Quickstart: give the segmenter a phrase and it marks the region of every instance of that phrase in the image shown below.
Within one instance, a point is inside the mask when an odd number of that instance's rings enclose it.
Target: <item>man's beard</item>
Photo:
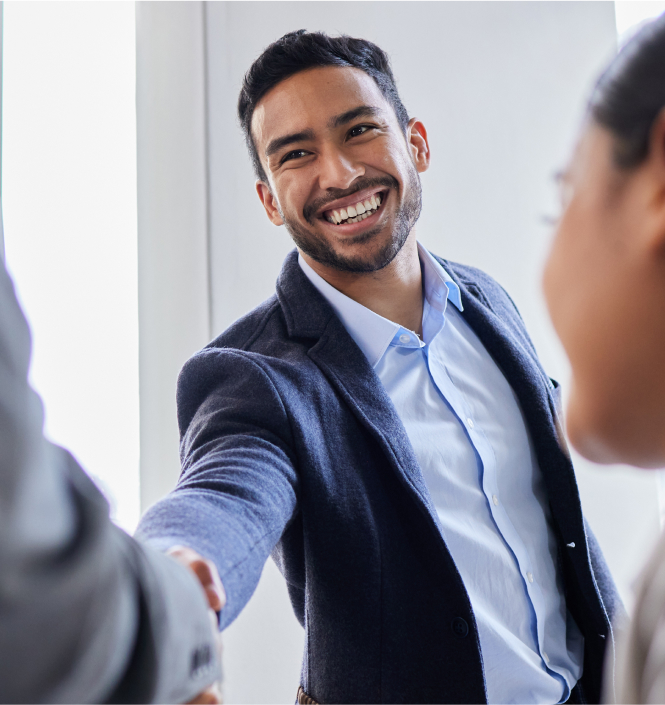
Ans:
[[[340,271],[359,273],[378,271],[390,264],[401,250],[420,215],[422,204],[422,188],[417,171],[412,167],[409,174],[407,186],[407,199],[397,210],[392,236],[379,250],[369,257],[346,257],[336,252],[324,237],[287,219],[280,213],[288,231],[298,248],[317,262]],[[314,225],[314,213],[318,211],[326,204],[369,188],[384,186],[394,189],[399,199],[399,184],[393,176],[363,179],[354,184],[352,191],[340,191],[323,199],[319,199],[306,206],[303,213],[306,220]],[[373,228],[344,241],[353,245],[371,242],[386,226]]]

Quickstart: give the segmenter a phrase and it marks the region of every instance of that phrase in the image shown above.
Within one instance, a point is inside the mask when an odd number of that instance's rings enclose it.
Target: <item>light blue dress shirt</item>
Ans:
[[[322,278],[300,257],[300,266],[313,285],[327,299],[376,372],[391,399],[411,441],[439,519],[442,535],[468,592],[478,628],[489,703],[564,703],[582,673],[584,639],[566,608],[561,578],[556,568],[557,552],[544,486],[531,441],[517,398],[498,366],[459,312],[464,309],[459,288],[436,260],[419,244],[419,254],[424,280],[423,336],[421,341],[414,332],[384,318],[339,292]]]

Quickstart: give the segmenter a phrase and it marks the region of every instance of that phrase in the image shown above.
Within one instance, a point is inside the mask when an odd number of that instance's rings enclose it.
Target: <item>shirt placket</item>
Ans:
[[[567,681],[559,671],[549,665],[549,657],[545,648],[544,619],[545,601],[534,564],[527,550],[503,505],[498,484],[496,459],[493,450],[480,425],[474,417],[471,407],[455,384],[439,351],[434,352],[436,364],[431,364],[432,348],[428,344],[426,351],[428,370],[434,382],[464,429],[469,440],[480,460],[483,493],[486,497],[491,516],[502,538],[514,556],[529,597],[529,601],[536,623],[536,631],[539,653],[548,671],[560,678],[568,691]]]

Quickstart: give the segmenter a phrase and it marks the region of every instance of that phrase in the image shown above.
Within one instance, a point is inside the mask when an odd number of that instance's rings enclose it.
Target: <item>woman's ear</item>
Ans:
[[[653,197],[650,204],[651,216],[648,237],[648,246],[650,251],[662,258],[665,265],[665,107],[655,119],[651,129],[647,165],[652,188]]]

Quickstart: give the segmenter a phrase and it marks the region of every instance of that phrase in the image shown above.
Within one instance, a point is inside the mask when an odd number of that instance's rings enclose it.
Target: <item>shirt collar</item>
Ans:
[[[442,293],[446,293],[443,286],[448,290],[446,298],[452,302],[459,311],[463,311],[463,307],[460,290],[458,286],[451,277],[434,257],[419,243],[419,242],[417,243],[420,261],[422,267],[425,286],[425,300],[431,304],[439,298],[437,294]]]
[[[379,315],[338,291],[313,270],[299,254],[298,260],[300,267],[309,280],[328,302],[340,319],[350,335],[365,355],[372,367],[376,366],[395,337],[402,328],[397,324]],[[422,245],[418,242],[418,251],[423,273],[425,288],[425,308],[430,307],[439,311],[442,316],[448,299],[460,310],[463,310],[460,289],[444,269]]]

